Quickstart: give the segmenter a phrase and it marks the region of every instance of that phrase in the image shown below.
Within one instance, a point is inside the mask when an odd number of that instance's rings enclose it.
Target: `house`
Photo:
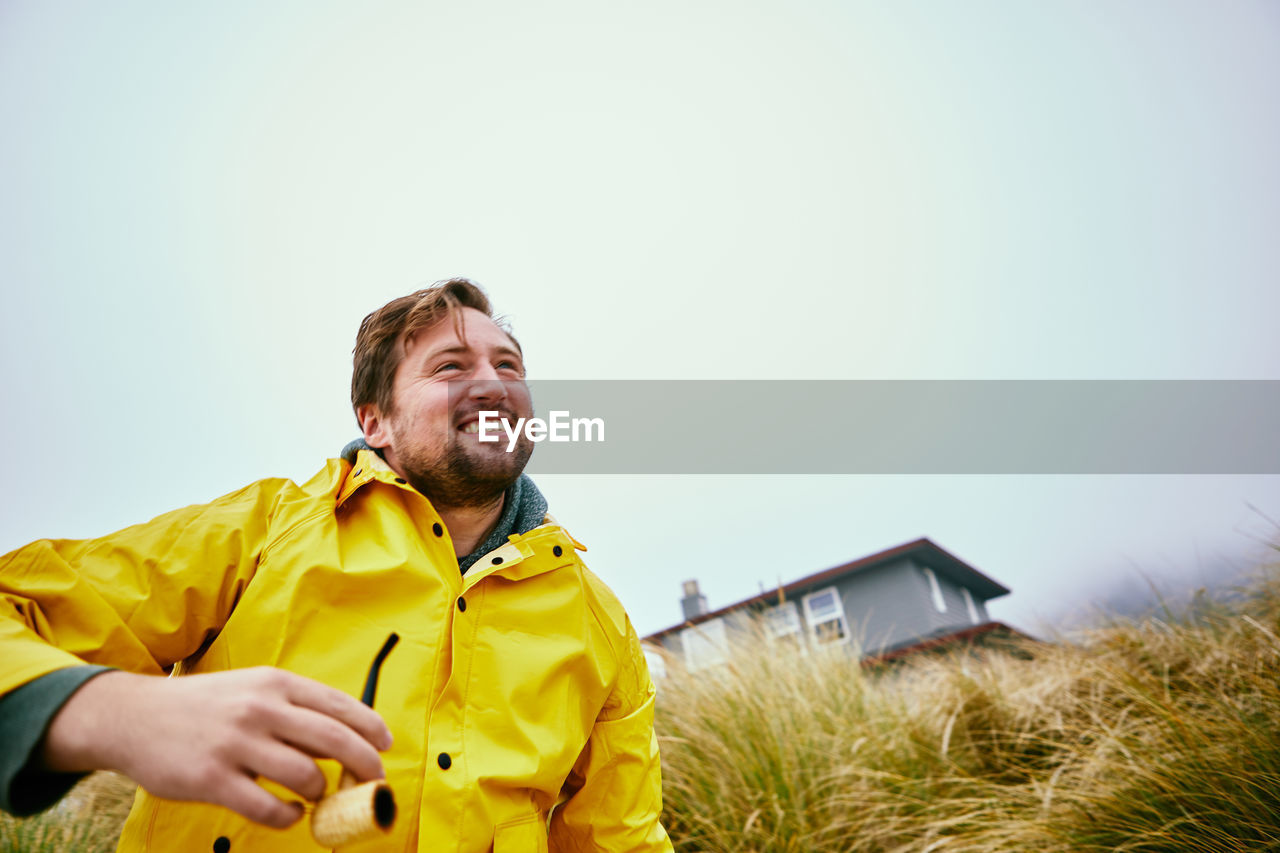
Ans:
[[[976,642],[986,635],[1012,635],[1018,632],[990,619],[985,603],[1011,591],[925,537],[808,576],[712,612],[694,579],[684,583],[684,621],[643,638],[693,671],[726,661],[733,633],[751,630],[758,619],[769,642],[794,644],[801,647],[846,646],[873,660],[890,660],[920,650],[943,647],[959,642]],[[664,669],[663,661],[655,661],[658,672]]]

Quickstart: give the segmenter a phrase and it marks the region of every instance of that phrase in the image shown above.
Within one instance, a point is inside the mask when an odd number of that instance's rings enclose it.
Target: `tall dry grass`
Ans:
[[[19,820],[0,812],[0,853],[109,853],[115,850],[120,831],[133,799],[136,786],[120,774],[104,772],[94,774],[83,780],[53,808],[34,817]]]
[[[662,747],[667,823],[678,850],[714,853],[797,853],[847,851],[1280,851],[1280,570],[1273,566],[1233,601],[1215,603],[1202,599],[1185,613],[1103,626],[1066,642],[1029,646],[1018,655],[1000,651],[918,660],[885,673],[870,674],[846,654],[791,654],[764,647],[716,670],[691,675],[674,672],[659,687],[658,729]],[[0,853],[105,853],[113,848],[133,788],[122,777],[98,773],[51,812],[22,821],[0,815]]]
[[[722,668],[691,674],[675,672],[659,686],[658,729],[662,746],[667,823],[678,850],[771,853],[814,851],[1280,851],[1280,580],[1273,566],[1229,602],[1200,600],[1183,614],[1107,625],[1060,643],[917,660],[885,674],[868,673],[846,653],[793,653],[758,645]]]

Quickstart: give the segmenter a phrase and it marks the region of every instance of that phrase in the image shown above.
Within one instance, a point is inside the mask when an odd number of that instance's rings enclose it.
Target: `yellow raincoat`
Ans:
[[[394,735],[394,746],[382,757],[401,815],[389,836],[343,850],[432,851],[671,851],[659,819],[661,803],[658,749],[652,727],[654,692],[634,629],[613,593],[576,557],[581,546],[552,520],[511,540],[460,575],[447,530],[429,502],[395,475],[376,454],[363,449],[353,465],[336,459],[302,487],[285,480],[264,480],[207,505],[181,509],[98,540],[36,542],[5,557],[0,571],[0,694],[55,669],[86,662],[157,675],[271,665],[299,673],[359,696],[372,656],[393,630],[402,640],[384,663],[375,704]],[[140,791],[120,842],[122,851],[271,851],[317,851],[305,819],[284,832],[258,826],[221,807],[164,801]],[[335,788],[340,768],[328,760],[320,763]]]

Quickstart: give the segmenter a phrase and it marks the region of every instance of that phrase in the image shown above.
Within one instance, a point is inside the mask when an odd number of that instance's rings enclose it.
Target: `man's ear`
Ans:
[[[365,403],[356,408],[356,415],[362,429],[366,443],[375,448],[384,448],[390,445],[390,438],[386,425],[387,421],[374,403]]]

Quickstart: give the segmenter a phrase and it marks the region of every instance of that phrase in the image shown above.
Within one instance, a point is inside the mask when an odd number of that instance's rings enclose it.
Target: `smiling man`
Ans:
[[[456,281],[446,285],[442,294],[452,307],[448,317],[438,319],[432,311],[414,308],[414,296],[396,300],[364,321],[357,344],[352,401],[368,445],[381,451],[381,456],[448,519],[451,538],[464,554],[480,542],[477,534],[491,529],[505,503],[506,490],[516,483],[532,452],[532,443],[523,440],[510,451],[478,440],[479,416],[481,411],[494,412],[513,423],[533,414],[520,349],[510,333],[494,323],[486,297],[472,285]]]
[[[302,819],[306,806],[335,789],[342,767],[361,781],[386,777],[399,803],[400,818],[385,836],[349,850],[670,851],[662,825],[659,759],[652,725],[654,693],[636,635],[615,596],[577,557],[582,546],[546,513],[547,504],[523,469],[533,449],[527,437],[513,447],[478,441],[479,412],[495,412],[512,421],[532,416],[521,348],[474,284],[458,278],[393,301],[364,319],[355,348],[351,401],[364,435],[305,484],[265,480],[203,506],[181,509],[99,540],[38,542],[0,558],[0,806],[26,814],[53,804],[82,773],[103,767],[125,772],[142,787],[121,839],[121,850],[320,851]],[[391,632],[402,639],[383,665],[376,712],[356,700],[371,658]]]

